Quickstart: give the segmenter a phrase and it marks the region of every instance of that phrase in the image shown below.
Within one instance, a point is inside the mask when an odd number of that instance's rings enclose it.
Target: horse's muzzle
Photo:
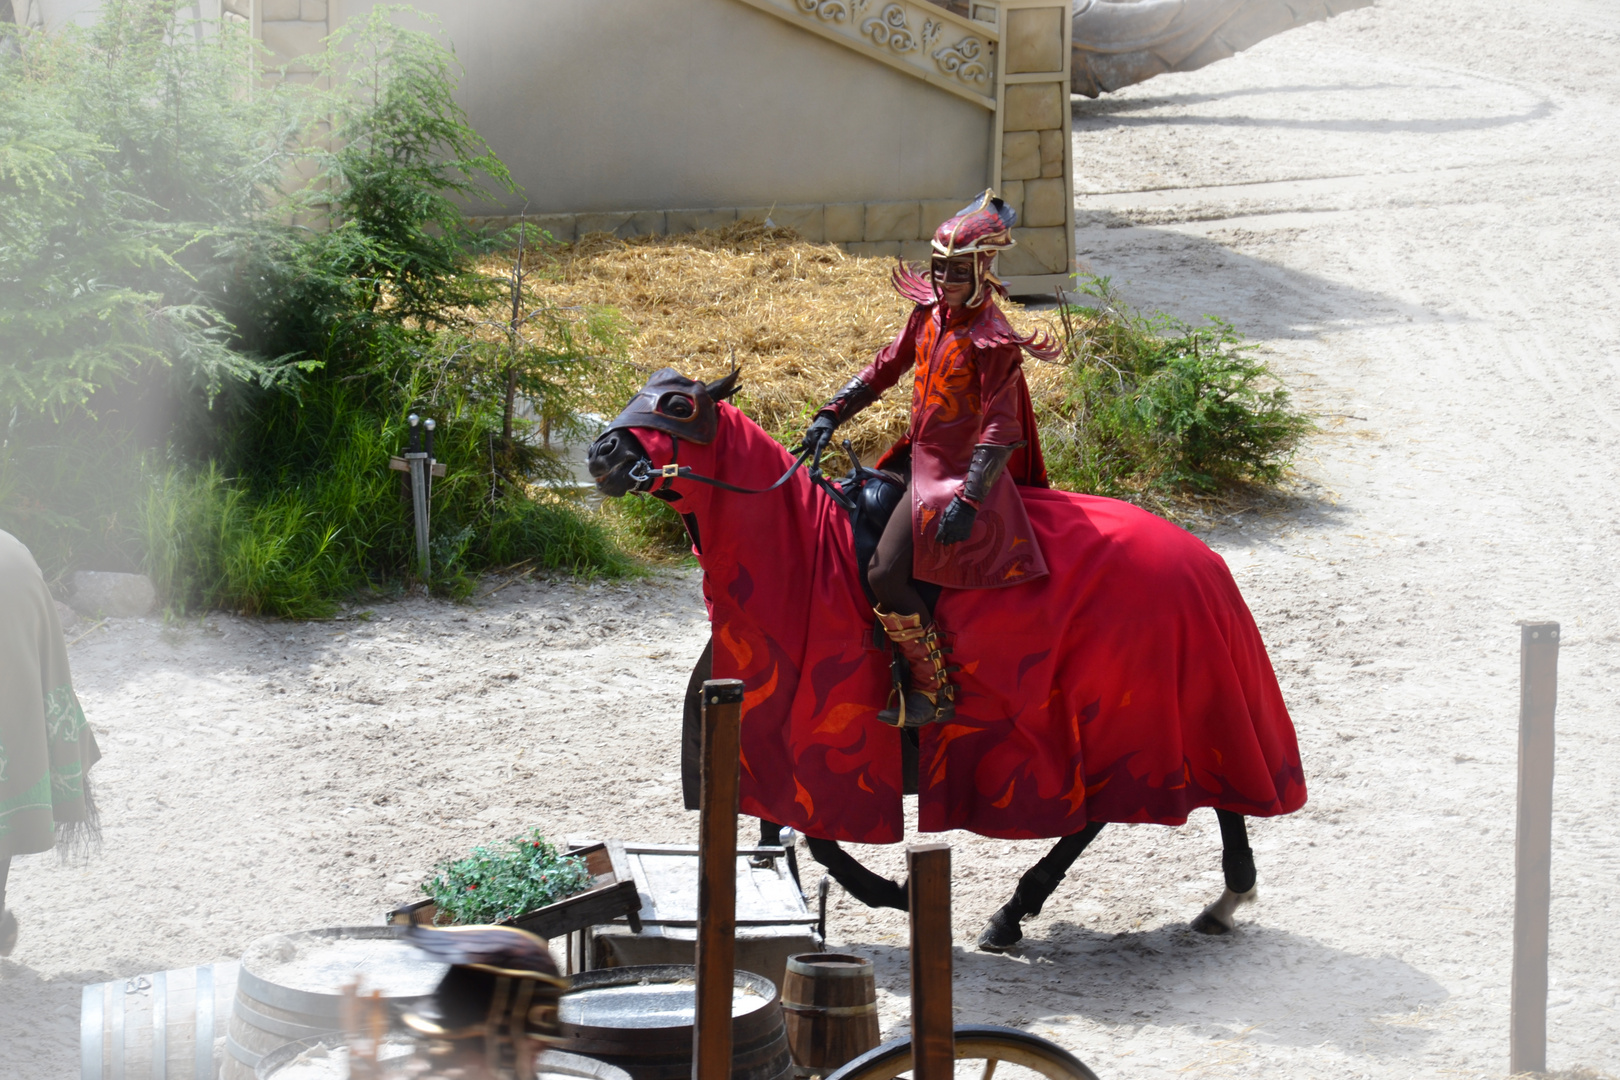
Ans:
[[[638,487],[636,480],[630,475],[633,465],[644,458],[645,454],[637,439],[627,431],[621,429],[606,432],[592,443],[587,454],[588,469],[600,492],[607,497],[622,497]]]

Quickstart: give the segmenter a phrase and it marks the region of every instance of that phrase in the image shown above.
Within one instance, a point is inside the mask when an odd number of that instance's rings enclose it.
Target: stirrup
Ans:
[[[954,686],[948,683],[943,685],[937,699],[931,699],[922,691],[908,690],[897,682],[891,688],[888,706],[877,714],[880,722],[897,729],[914,728],[951,721],[955,715]]]

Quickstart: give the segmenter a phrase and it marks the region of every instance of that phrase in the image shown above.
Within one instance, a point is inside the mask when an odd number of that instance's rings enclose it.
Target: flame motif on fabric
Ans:
[[[1022,486],[1016,491],[1030,526],[1015,530],[1052,554],[1048,574],[1003,590],[986,583],[945,589],[936,611],[952,637],[960,696],[956,721],[921,730],[918,811],[923,830],[964,828],[989,836],[1024,838],[1070,835],[1088,820],[1179,824],[1196,807],[1215,806],[1250,815],[1281,815],[1302,806],[1307,794],[1293,730],[1257,630],[1226,565],[1197,539],[1138,508],[1110,500]],[[859,643],[872,626],[844,513],[800,476],[773,498],[741,496],[677,480],[678,510],[698,517],[714,636],[713,675],[745,680],[745,769],[739,801],[745,812],[790,824],[812,835],[860,843],[894,843],[904,838],[906,816],[900,792],[900,735],[875,720],[890,685],[886,653]],[[790,463],[787,452],[732,406],[721,403],[717,438],[708,447],[682,445],[682,458],[697,472],[755,488],[773,482]],[[999,575],[1010,561],[991,545],[976,552]],[[1038,454],[1030,454],[1028,475],[1027,480],[1040,475]]]
[[[753,658],[753,648],[749,642],[734,635],[728,625],[722,623],[718,629],[717,635],[722,645],[727,649],[738,668],[745,671],[749,668]]]
[[[742,719],[746,720],[749,711],[770,698],[774,693],[778,685],[779,667],[773,664],[769,676],[763,685],[753,690],[745,690],[741,714]]]
[[[848,726],[862,717],[875,714],[876,708],[868,703],[842,703],[832,707],[812,731],[813,735],[835,735],[843,733]]]

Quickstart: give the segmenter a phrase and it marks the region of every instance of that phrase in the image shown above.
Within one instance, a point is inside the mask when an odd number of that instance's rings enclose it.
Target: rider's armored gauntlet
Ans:
[[[818,412],[818,416],[831,413],[837,424],[842,424],[876,400],[878,396],[858,377],[852,379],[825,405]]]
[[[859,377],[851,379],[826,405],[819,409],[800,446],[819,453],[831,443],[834,431],[841,424],[877,399],[877,395]]]
[[[1004,469],[1012,453],[1024,443],[1010,445],[978,444],[975,448],[961,494],[962,498],[975,507],[981,504]]]

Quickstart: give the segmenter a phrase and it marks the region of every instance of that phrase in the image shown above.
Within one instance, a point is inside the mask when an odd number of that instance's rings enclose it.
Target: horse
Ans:
[[[1192,923],[1201,933],[1230,933],[1238,906],[1256,897],[1256,870],[1244,818],[1292,813],[1305,803],[1306,789],[1295,734],[1259,631],[1224,561],[1195,537],[1153,514],[1121,501],[1043,488],[1019,488],[1050,572],[1044,577],[998,589],[942,589],[935,614],[947,633],[958,689],[957,714],[948,722],[902,732],[876,719],[890,691],[891,652],[874,623],[860,568],[883,518],[900,500],[898,479],[863,469],[839,485],[820,479],[727,400],[738,388],[738,372],[708,384],[664,368],[588,448],[588,469],[604,497],[650,494],[680,513],[701,566],[712,639],[689,684],[684,759],[693,760],[694,691],[707,676],[743,680],[740,810],[761,820],[766,839],[781,824],[805,835],[811,853],[854,897],[869,905],[907,909],[906,888],[861,866],[838,842],[893,843],[904,839],[902,796],[915,791],[922,831],[959,828],[1002,839],[1058,838],[1050,852],[1028,871],[979,936],[979,948],[1002,952],[1022,940],[1021,920],[1037,914],[1075,860],[1108,822],[1182,825],[1193,809],[1214,808],[1222,834],[1224,889]]]

